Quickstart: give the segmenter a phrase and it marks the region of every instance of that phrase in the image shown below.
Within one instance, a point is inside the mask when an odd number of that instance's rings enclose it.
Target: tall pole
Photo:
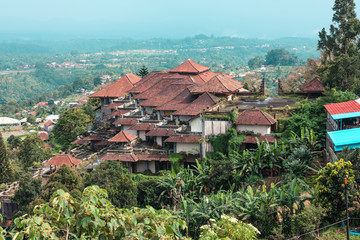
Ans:
[[[346,208],[346,226],[347,236],[347,240],[349,240],[349,220],[348,205],[348,200],[347,185],[347,178],[344,178],[345,188]]]

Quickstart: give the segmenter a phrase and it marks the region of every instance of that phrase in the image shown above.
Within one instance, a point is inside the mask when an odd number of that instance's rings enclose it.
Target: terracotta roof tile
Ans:
[[[122,115],[130,112],[130,110],[116,110],[118,111],[113,111],[112,113],[107,116],[111,117],[118,117]]]
[[[236,93],[240,91],[238,90],[243,90],[243,84],[233,79],[225,77],[226,76],[221,75],[217,75],[196,89],[192,91],[192,93],[199,94],[206,92],[212,93],[215,94],[227,94]]]
[[[170,161],[168,155],[154,154],[136,154],[136,156],[139,162],[140,161],[164,161],[168,162]]]
[[[162,105],[172,100],[184,90],[193,84],[185,83],[183,83],[179,84],[175,83],[169,85],[156,95],[142,102],[138,105],[142,106],[146,106],[157,107]]]
[[[134,99],[149,99],[159,94],[171,85],[174,84],[178,83],[182,84],[186,83],[190,85],[192,82],[188,80],[187,80],[183,77],[175,76],[173,77],[168,77],[161,79],[159,79],[159,81],[146,90],[135,96],[134,95]]]
[[[76,139],[76,140],[71,143],[71,144],[76,145],[83,145],[87,143],[88,141],[81,139]]]
[[[235,122],[236,125],[266,125],[266,126],[275,124],[276,122],[270,115],[260,110],[246,110],[241,113],[238,116]]]
[[[116,142],[129,143],[138,138],[137,137],[137,136],[130,134],[125,131],[121,131],[113,137],[107,140],[110,142]]]
[[[209,93],[205,92],[207,93],[204,93],[191,103],[182,109],[179,110],[173,113],[173,115],[177,115],[194,116],[198,115],[202,111],[207,108],[216,104],[216,100],[217,98],[213,95]]]
[[[115,108],[121,106],[125,103],[113,103],[109,104],[109,105],[104,108],[106,109],[117,109]]]
[[[311,81],[302,85],[301,90],[306,93],[315,93],[324,92],[325,90],[321,81],[319,78],[316,77]]]
[[[112,144],[106,140],[104,140],[99,142],[98,142],[93,145],[97,146],[108,146]]]
[[[156,108],[156,110],[171,111],[181,110],[187,106],[197,98],[190,92],[189,88],[188,88],[184,90],[173,99],[166,103]]]
[[[165,137],[174,135],[175,133],[174,129],[161,128],[158,128],[154,129],[145,134],[145,136],[163,136]]]
[[[204,72],[210,70],[210,68],[199,64],[195,62],[190,59],[187,60],[178,66],[170,70],[169,72],[178,73],[191,73],[191,74]]]
[[[130,73],[123,76],[113,83],[109,85],[103,89],[90,95],[89,97],[92,98],[114,98],[123,97],[127,92],[128,91],[133,88],[134,84],[141,80],[142,79],[134,74]]]
[[[137,157],[133,154],[122,154],[112,153],[108,153],[101,157],[100,156],[100,160],[120,161],[125,162],[136,162],[138,161]]]
[[[53,121],[49,120],[44,124],[44,125],[48,127],[52,125],[53,124],[55,124]]]
[[[166,139],[165,142],[185,143],[199,143],[201,136],[197,135],[190,135],[184,134],[186,135],[173,135]]]
[[[46,165],[53,165],[60,166],[64,164],[65,164],[71,167],[79,165],[82,161],[73,157],[70,155],[64,154],[60,154],[62,155],[58,155],[52,158],[48,161],[43,164]]]
[[[39,132],[38,134],[44,142],[46,140],[48,139],[48,133],[46,132]]]
[[[137,123],[137,119],[135,118],[121,118],[119,119],[114,122],[113,121],[113,125],[129,125],[131,126]]]
[[[127,92],[132,93],[140,93],[146,90],[151,87],[163,78],[165,77],[175,75],[173,74],[169,74],[169,73],[165,71],[159,72],[154,71],[152,72],[151,72],[147,75],[139,82],[137,83],[135,87],[134,87]]]
[[[243,141],[242,143],[245,143],[256,144],[257,142],[256,138],[257,139],[258,139],[260,143],[266,141],[268,141],[270,143],[274,143],[274,142],[276,138],[273,136],[246,136],[246,137]]]
[[[96,134],[88,136],[84,138],[83,139],[83,140],[96,141],[102,141],[103,139],[103,137],[99,135],[94,135]]]
[[[356,101],[358,100],[352,100],[354,101],[350,101],[338,103],[333,103],[324,105],[324,106],[329,113],[331,115],[347,113],[356,112],[360,112],[360,104]]]
[[[129,130],[147,131],[152,130],[154,128],[154,124],[148,123],[139,123],[137,124],[136,124],[130,127]]]

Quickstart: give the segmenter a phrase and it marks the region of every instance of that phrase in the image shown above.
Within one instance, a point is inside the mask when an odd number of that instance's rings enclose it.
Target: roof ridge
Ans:
[[[201,72],[192,64],[192,60],[190,59],[186,60],[189,62],[194,69],[198,72]]]
[[[219,77],[221,75],[219,74],[215,76],[223,87],[229,91],[232,91],[226,86],[225,85],[223,82],[224,81],[221,81]]]
[[[271,121],[269,119],[270,116],[266,113],[261,110],[260,111],[269,123],[271,124]]]

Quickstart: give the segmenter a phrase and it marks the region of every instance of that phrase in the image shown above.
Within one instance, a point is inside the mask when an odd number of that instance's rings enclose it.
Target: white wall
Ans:
[[[139,133],[138,137],[144,141],[146,140],[145,131],[139,131]]]
[[[198,154],[200,150],[200,144],[198,143],[176,143],[176,153],[185,152],[189,152],[194,154]],[[196,151],[193,150],[196,149]]]
[[[253,131],[255,135],[256,134],[262,134],[260,135],[270,134],[271,132],[271,126],[257,125],[236,125],[236,129],[238,132],[243,131]]]
[[[197,117],[197,118],[191,120],[189,123],[191,127],[191,132],[202,132],[202,121],[201,117]]]
[[[162,137],[160,136],[156,136],[156,141],[157,145],[162,146]]]
[[[128,125],[123,125],[123,130],[130,134],[138,136],[137,135],[137,130],[130,130],[128,129],[132,126]]]
[[[208,120],[204,121],[204,123],[205,127],[204,128],[204,135],[206,136],[211,135],[215,135],[215,136],[223,134],[227,134],[227,130],[231,127],[232,123],[229,121],[221,121],[211,120]]]

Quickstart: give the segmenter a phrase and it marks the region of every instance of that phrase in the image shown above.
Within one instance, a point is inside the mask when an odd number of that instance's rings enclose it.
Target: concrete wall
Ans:
[[[201,117],[197,117],[197,118],[191,120],[189,123],[191,127],[191,132],[202,132],[202,121]]]
[[[161,136],[157,136],[156,139],[156,144],[160,146],[162,146],[162,137]]]
[[[130,134],[135,135],[137,135],[137,131],[135,130],[130,130],[128,129],[132,126],[127,125],[123,125],[123,130]]]
[[[206,136],[213,135],[218,136],[216,135],[226,134],[228,129],[231,127],[232,123],[229,121],[221,121],[211,120],[208,120],[204,121],[204,135]]]
[[[198,154],[200,150],[200,144],[198,143],[176,143],[176,153],[187,152],[193,153],[194,154]],[[196,151],[193,150],[196,149]]]
[[[138,131],[139,133],[138,137],[144,141],[146,140],[145,131]]]
[[[270,134],[271,132],[271,126],[257,125],[236,125],[236,129],[238,132],[245,131],[253,131],[255,135],[256,134],[262,134],[260,135]]]
[[[155,173],[156,169],[155,168],[155,161],[140,161],[135,164],[137,164],[136,166],[137,172],[143,172],[147,170],[149,170],[153,173]]]

